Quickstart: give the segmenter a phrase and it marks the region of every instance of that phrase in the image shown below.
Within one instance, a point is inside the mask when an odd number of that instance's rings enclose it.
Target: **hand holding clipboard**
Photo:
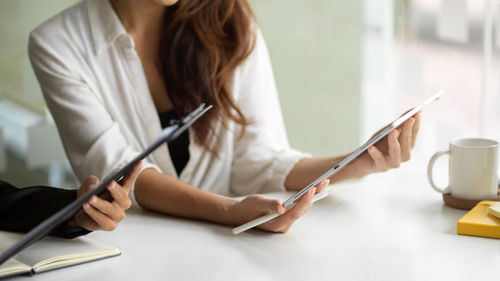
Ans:
[[[112,181],[119,181],[138,163],[145,158],[162,144],[170,142],[175,139],[186,130],[207,111],[213,107],[202,104],[200,106],[183,118],[171,123],[171,125],[163,129],[159,137],[147,148],[126,165],[113,174],[104,179],[95,189],[81,196],[71,203],[51,216],[34,228],[15,244],[9,248],[0,255],[0,265],[16,254],[45,236],[53,229],[57,226],[70,218],[94,195],[101,196],[107,191],[106,188]]]

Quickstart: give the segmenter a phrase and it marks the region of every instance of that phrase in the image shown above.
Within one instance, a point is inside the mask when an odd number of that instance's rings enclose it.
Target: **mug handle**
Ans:
[[[434,190],[440,193],[448,193],[449,191],[449,186],[443,189],[439,188],[435,183],[433,179],[433,167],[436,160],[440,157],[446,155],[450,155],[449,151],[439,151],[434,154],[431,158],[428,164],[427,173],[428,179],[431,186]]]

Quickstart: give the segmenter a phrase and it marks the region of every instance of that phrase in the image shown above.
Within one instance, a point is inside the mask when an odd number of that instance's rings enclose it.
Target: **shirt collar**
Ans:
[[[121,35],[126,35],[127,33],[120,20],[114,10],[109,0],[87,0],[87,8],[91,32],[93,39],[94,47],[96,55],[98,55],[106,49]]]

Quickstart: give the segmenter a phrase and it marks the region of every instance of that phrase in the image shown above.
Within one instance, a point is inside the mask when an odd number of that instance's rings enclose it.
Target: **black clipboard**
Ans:
[[[131,169],[140,161],[146,157],[164,143],[168,143],[175,139],[193,124],[197,120],[213,106],[206,106],[201,104],[200,106],[180,120],[173,120],[169,126],[163,129],[159,137],[146,149],[126,165],[113,174],[109,176],[98,185],[94,190],[90,191],[66,206],[42,222],[26,234],[23,238],[13,245],[0,255],[0,265],[24,249],[46,236],[54,228],[70,218],[76,212],[94,195],[98,196],[104,193],[109,183],[114,180],[118,181]]]

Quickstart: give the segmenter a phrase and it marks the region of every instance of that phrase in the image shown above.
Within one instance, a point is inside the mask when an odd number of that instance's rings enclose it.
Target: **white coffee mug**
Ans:
[[[480,138],[463,138],[454,140],[450,143],[448,151],[441,151],[434,154],[429,162],[427,171],[428,179],[432,188],[441,193],[450,193],[453,197],[473,200],[490,199],[498,196],[497,157],[498,142],[492,140]],[[443,155],[449,155],[449,186],[443,189],[439,187],[434,183],[433,176],[433,166],[436,160]]]

